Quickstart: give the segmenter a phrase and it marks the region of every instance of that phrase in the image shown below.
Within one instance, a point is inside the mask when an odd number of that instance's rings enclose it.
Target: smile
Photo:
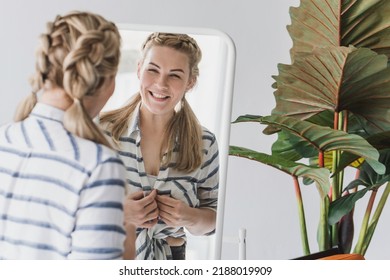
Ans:
[[[169,98],[169,96],[164,95],[156,93],[150,92],[149,91],[150,95],[151,95],[156,99],[165,100]]]

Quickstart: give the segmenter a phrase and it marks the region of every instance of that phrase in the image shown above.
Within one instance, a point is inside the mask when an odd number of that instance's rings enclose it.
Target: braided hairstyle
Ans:
[[[167,126],[165,135],[167,140],[168,150],[167,154],[163,157],[163,151],[161,151],[161,161],[163,166],[169,165],[178,170],[186,172],[191,172],[200,166],[202,162],[202,129],[193,111],[184,96],[181,102],[180,110],[174,114]],[[202,57],[202,53],[196,41],[191,37],[186,34],[164,33],[156,32],[149,35],[142,46],[142,57],[144,58],[150,49],[155,46],[160,46],[169,47],[185,54],[189,58],[190,77],[195,83],[199,74],[199,70],[198,65]],[[141,97],[138,92],[130,101],[127,105],[119,109],[104,113],[99,120],[103,123],[107,123],[114,141],[119,144],[119,139],[128,127],[128,120],[141,101]],[[177,152],[177,157],[173,160],[173,151]]]
[[[109,146],[111,146],[100,130],[94,123],[85,110],[82,101],[83,97],[96,95],[107,79],[114,76],[117,72],[120,56],[120,37],[119,32],[115,24],[98,15],[86,12],[73,12],[63,16],[57,16],[54,22],[47,23],[47,33],[40,35],[40,45],[37,50],[36,57],[36,71],[31,80],[32,92],[19,106],[15,115],[15,121],[24,120],[30,113],[37,102],[37,94],[44,86],[50,88],[58,87],[64,89],[73,103],[65,112],[64,125],[68,131],[80,137]]]

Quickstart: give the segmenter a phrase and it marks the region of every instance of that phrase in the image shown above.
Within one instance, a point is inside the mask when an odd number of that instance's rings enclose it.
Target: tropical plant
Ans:
[[[239,117],[234,123],[255,122],[266,126],[262,133],[269,134],[278,133],[278,139],[273,143],[271,155],[237,146],[230,146],[230,155],[242,157],[269,165],[291,175],[297,195],[301,233],[304,254],[310,254],[303,202],[301,192],[301,182],[310,185],[314,183],[318,189],[321,202],[319,224],[317,235],[319,250],[327,250],[337,245],[346,253],[352,252],[364,255],[369,245],[390,191],[390,159],[390,0],[301,0],[300,7],[290,7],[291,24],[287,28],[293,43],[290,53],[292,64],[279,64],[273,87],[276,105],[269,116],[244,115]],[[368,203],[360,230],[359,237],[353,250],[354,224],[354,213],[355,203],[365,195],[369,195]],[[346,169],[356,169],[356,178],[347,183]],[[380,198],[376,196],[380,187],[384,188]]]

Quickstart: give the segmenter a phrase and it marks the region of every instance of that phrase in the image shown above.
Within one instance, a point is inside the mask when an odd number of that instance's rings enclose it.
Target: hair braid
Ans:
[[[106,80],[116,74],[120,56],[120,36],[117,27],[100,16],[95,14],[82,12],[74,12],[62,17],[58,15],[54,22],[48,24],[48,34],[41,35],[41,45],[38,49],[37,54],[36,72],[32,80],[33,94],[34,98],[28,97],[22,106],[27,108],[26,104],[32,108],[18,110],[16,120],[23,120],[29,113],[37,101],[36,94],[43,86],[63,88],[74,102],[65,112],[64,125],[67,130],[76,135],[103,144],[110,146],[107,140],[86,112],[82,102],[84,96],[96,94]]]
[[[105,23],[100,18],[96,18],[98,26],[91,30],[86,29],[77,19],[72,17],[66,20],[70,29],[75,29],[74,32],[80,34],[74,43],[74,47],[65,58],[63,64],[63,69],[64,75],[63,82],[65,90],[75,102],[68,108],[65,114],[64,121],[64,126],[71,132],[83,138],[89,139],[110,146],[106,138],[87,114],[81,101],[84,96],[93,95],[103,84],[108,77],[116,74],[117,69],[119,62],[119,32],[113,24]]]
[[[30,113],[37,102],[37,93],[42,89],[50,69],[49,54],[52,42],[50,35],[53,29],[53,23],[49,22],[47,25],[47,33],[41,34],[39,40],[40,45],[36,51],[36,63],[35,67],[36,71],[30,79],[30,83],[32,88],[31,94],[26,97],[19,105],[15,113],[14,120],[19,121],[24,120]]]

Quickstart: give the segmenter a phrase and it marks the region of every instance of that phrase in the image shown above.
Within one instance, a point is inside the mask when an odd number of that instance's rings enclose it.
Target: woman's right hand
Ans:
[[[159,212],[157,205],[156,198],[157,192],[158,191],[154,190],[144,197],[144,191],[139,191],[128,195],[124,203],[125,223],[129,223],[141,228],[150,228],[156,224],[158,220]]]

